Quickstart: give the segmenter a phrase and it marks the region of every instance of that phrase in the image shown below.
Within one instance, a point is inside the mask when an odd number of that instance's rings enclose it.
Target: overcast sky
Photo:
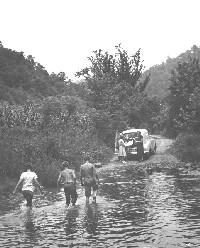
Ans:
[[[166,61],[167,56],[172,58],[189,49],[194,45],[200,46],[200,16],[199,12],[200,6],[200,0],[0,0],[0,40],[5,48],[9,48],[18,52],[23,51],[26,55],[32,55],[36,61],[43,65],[49,73],[64,71],[68,77],[74,80],[74,73],[88,65],[87,57],[91,55],[93,50],[102,49],[111,53],[115,52],[115,46],[121,43],[122,47],[130,54],[134,54],[140,47],[144,65],[148,68],[152,66]]]

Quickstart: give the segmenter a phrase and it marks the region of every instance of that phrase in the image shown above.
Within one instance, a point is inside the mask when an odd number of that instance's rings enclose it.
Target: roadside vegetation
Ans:
[[[164,103],[162,103],[163,107],[161,109],[160,116],[164,116],[161,122],[162,127],[161,129],[164,134],[170,137],[175,138],[173,149],[174,154],[183,162],[190,162],[198,164],[200,161],[200,147],[199,143],[200,139],[200,66],[199,62],[200,54],[200,50],[197,46],[193,46],[191,50],[187,51],[183,54],[182,54],[174,60],[174,66],[171,72],[169,79],[170,83],[168,88],[169,92],[165,99]]]
[[[188,163],[192,163],[192,164],[200,166],[200,135],[186,133],[182,133],[180,134],[179,134],[177,138],[176,138],[172,148],[170,149],[171,153],[177,157],[180,161]]]
[[[140,49],[130,56],[120,45],[116,46],[116,53],[110,54],[99,49],[93,52],[89,58],[90,66],[76,73],[79,82],[72,82],[63,72],[49,74],[42,65],[35,61],[31,55],[25,57],[23,53],[6,48],[0,42],[0,173],[1,181],[5,183],[0,190],[5,191],[6,185],[10,186],[19,176],[27,162],[32,162],[42,184],[48,186],[54,186],[56,182],[62,161],[67,159],[78,172],[85,153],[90,154],[94,163],[107,163],[113,155],[116,131],[121,131],[130,127],[141,128],[146,128],[153,134],[163,134],[176,139],[174,146],[174,150],[179,158],[184,161],[191,161],[196,162],[200,160],[198,144],[200,132],[200,114],[199,110],[200,90],[200,72],[199,61],[200,49],[195,46],[177,59],[168,59],[167,62],[146,70],[140,55]],[[163,94],[163,81],[167,82],[167,94]],[[156,82],[151,80],[159,75]],[[155,86],[157,91],[151,91]],[[166,76],[161,76],[164,71]]]

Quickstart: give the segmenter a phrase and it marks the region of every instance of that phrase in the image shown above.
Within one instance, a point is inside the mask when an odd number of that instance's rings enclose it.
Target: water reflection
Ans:
[[[99,232],[97,230],[99,219],[100,211],[99,213],[98,205],[96,204],[90,204],[92,205],[85,206],[85,214],[83,220],[83,226],[86,230],[88,234],[90,234],[97,235]]]
[[[67,236],[71,234],[76,233],[78,229],[78,226],[77,219],[79,215],[79,208],[77,207],[72,208],[74,209],[68,210],[66,212],[64,223],[64,228],[66,235]]]
[[[153,248],[196,247],[200,247],[200,199],[199,195],[200,187],[200,182],[199,177],[194,174],[189,174],[182,170],[154,170],[147,172],[139,168],[135,168],[127,165],[116,169],[101,175],[101,184],[98,198],[96,204],[85,205],[85,197],[82,188],[78,188],[79,196],[77,206],[67,209],[65,205],[64,193],[57,194],[53,191],[48,191],[46,197],[42,198],[39,194],[34,197],[34,206],[33,210],[29,211],[24,207],[22,199],[13,201],[15,208],[11,212],[10,208],[0,216],[0,247],[38,247],[143,247]]]
[[[36,244],[38,240],[40,237],[40,227],[37,225],[36,220],[34,213],[32,209],[27,208],[23,217],[22,219],[21,217],[21,221],[24,222],[25,231],[23,235],[22,234],[23,239],[21,241],[21,245],[24,244],[28,244],[32,245]]]

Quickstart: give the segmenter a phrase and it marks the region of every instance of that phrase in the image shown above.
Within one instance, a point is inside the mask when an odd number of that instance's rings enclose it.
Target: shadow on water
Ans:
[[[66,208],[64,196],[63,192],[58,194],[53,190],[48,190],[44,198],[40,195],[35,195],[34,200],[34,208],[28,211],[23,198],[19,194],[15,199],[12,195],[8,200],[13,203],[13,208],[11,208],[11,202],[9,209],[3,208],[0,219],[0,247],[55,247],[132,247],[151,248],[200,247],[200,199],[199,195],[200,189],[200,176],[196,173],[189,173],[183,170],[171,169],[164,170],[158,169],[147,173],[139,169],[135,169],[130,166],[122,166],[124,167],[114,169],[106,173],[101,179],[98,200],[96,204],[85,205],[85,197],[82,189],[78,186],[78,192],[79,198],[75,207]],[[7,204],[3,200],[4,206]]]
[[[66,213],[64,221],[64,228],[66,235],[66,240],[68,236],[69,237],[71,236],[69,235],[76,233],[78,229],[78,226],[77,219],[79,216],[79,209],[80,208],[76,207],[74,208],[70,211],[66,211]]]
[[[92,234],[94,236],[99,234],[98,227],[99,220],[101,213],[99,210],[98,205],[96,204],[92,205],[89,205],[85,207],[85,211],[83,221],[83,226],[86,231],[88,234]]]
[[[24,222],[24,230],[25,230],[24,234],[25,238],[24,239],[24,243],[35,244],[40,236],[40,228],[35,222],[35,217],[33,211],[29,209],[27,209],[25,214],[23,222]]]

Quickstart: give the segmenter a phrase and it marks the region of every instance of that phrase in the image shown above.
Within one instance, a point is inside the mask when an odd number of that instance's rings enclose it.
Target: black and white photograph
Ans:
[[[200,248],[200,31],[200,0],[194,0],[0,0],[0,248],[173,248]]]

